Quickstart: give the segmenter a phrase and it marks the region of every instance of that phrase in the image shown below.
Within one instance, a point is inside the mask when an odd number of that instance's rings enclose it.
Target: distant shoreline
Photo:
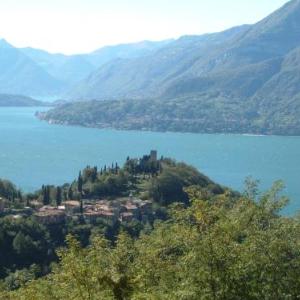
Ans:
[[[73,127],[77,127],[94,129],[103,130],[128,131],[144,132],[163,133],[175,133],[179,134],[212,135],[230,135],[234,136],[257,137],[300,137],[300,135],[291,135],[269,134],[263,134],[249,133],[227,132],[204,132],[186,131],[156,130],[144,128],[125,128],[109,126],[104,126],[77,124],[72,124],[66,121],[60,121],[53,119],[47,119],[43,116],[45,112],[36,112],[35,116],[41,121],[46,122],[50,125],[55,125]]]

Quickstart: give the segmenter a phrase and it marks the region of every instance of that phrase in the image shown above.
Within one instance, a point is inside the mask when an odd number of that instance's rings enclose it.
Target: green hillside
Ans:
[[[299,62],[300,36],[300,0],[292,0],[271,15],[256,24],[233,28],[223,32],[198,36],[186,36],[172,42],[155,52],[142,58],[120,59],[107,63],[79,84],[68,94],[69,98],[81,101],[94,100],[117,100],[117,102],[92,103],[86,104],[80,103],[64,106],[43,116],[43,118],[52,122],[98,127],[112,127],[120,129],[172,130],[178,131],[246,133],[265,134],[300,135],[300,84]]]
[[[246,99],[234,98],[216,94],[198,94],[177,98],[149,100],[98,101],[92,101],[68,103],[55,108],[44,113],[39,113],[37,117],[52,124],[79,125],[87,127],[104,128],[112,128],[124,130],[139,130],[208,133],[230,133],[276,135],[300,135],[300,98],[292,98],[288,101],[278,101],[277,106],[273,106],[267,100],[261,101],[257,100],[254,104],[249,105]]]
[[[281,299],[286,300],[298,298],[300,288],[299,217],[284,217],[279,214],[288,201],[281,193],[282,184],[278,182],[267,192],[259,193],[256,181],[246,180],[245,191],[241,194],[215,184],[192,167],[163,158],[158,160],[151,155],[138,159],[128,158],[122,170],[116,165],[100,169],[87,167],[72,184],[59,187],[44,186],[36,195],[23,195],[9,182],[0,180],[0,196],[6,197],[11,209],[4,211],[4,216],[0,217],[0,298],[4,300],[77,299],[83,300],[100,299],[196,299],[213,299],[217,300],[232,299]],[[88,202],[87,209],[93,205],[86,191],[101,191],[110,194],[109,202],[113,203],[113,192],[123,192],[126,185],[125,192],[136,193],[149,189],[148,197],[153,195],[152,218],[126,222],[122,219],[113,225],[110,220],[98,218],[92,222],[85,219],[82,204],[79,213],[72,213],[61,221],[48,217],[55,213],[62,217],[61,202],[64,197],[84,196],[89,198],[80,202]],[[36,205],[37,200],[31,201],[38,195],[40,200],[49,204],[41,210],[32,209],[34,215],[20,215],[20,211],[29,211],[28,206],[22,209],[20,205],[25,202],[29,205]],[[36,219],[37,215],[44,220],[40,223]],[[64,189],[73,191],[64,194]],[[127,208],[132,209],[131,203]]]
[[[107,99],[175,97],[200,92],[217,92],[229,97],[240,97],[242,102],[244,95],[251,102],[256,95],[264,97],[270,97],[265,87],[270,81],[274,80],[283,73],[290,62],[288,58],[294,50],[300,46],[300,37],[299,33],[300,21],[300,0],[292,0],[283,7],[258,23],[250,26],[242,26],[218,33],[199,36],[180,38],[152,54],[142,58],[132,59],[120,59],[107,64],[100,68],[77,86],[69,94],[70,98],[78,100],[94,99],[99,100]],[[285,90],[286,86],[283,81],[277,89]]]

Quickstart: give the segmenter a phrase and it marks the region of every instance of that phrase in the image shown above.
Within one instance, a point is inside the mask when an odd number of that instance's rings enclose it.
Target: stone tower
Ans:
[[[155,150],[151,150],[150,155],[151,160],[153,161],[157,161],[157,151]]]

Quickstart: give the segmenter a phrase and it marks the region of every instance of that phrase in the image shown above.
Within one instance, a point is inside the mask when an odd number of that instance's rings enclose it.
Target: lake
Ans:
[[[172,157],[179,161],[184,161],[193,165],[217,182],[242,191],[245,178],[249,176],[260,180],[262,190],[268,188],[275,180],[282,179],[286,185],[285,193],[291,198],[291,202],[284,213],[291,214],[300,209],[300,137],[256,136],[234,135],[215,135],[180,133],[161,133],[137,131],[124,131],[91,129],[87,128],[52,125],[37,120],[34,116],[35,111],[45,108],[0,108],[0,177],[10,179],[24,191],[32,191],[38,188],[43,184],[61,184],[72,181],[78,174],[79,170],[88,165],[96,165],[100,167],[113,162],[123,163],[127,156],[134,157],[149,153],[151,149],[156,149],[160,155]]]

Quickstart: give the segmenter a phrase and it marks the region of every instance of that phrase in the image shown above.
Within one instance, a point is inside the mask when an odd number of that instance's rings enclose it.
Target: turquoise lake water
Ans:
[[[157,149],[160,155],[169,156],[193,165],[217,182],[242,191],[245,178],[249,176],[260,180],[262,190],[268,188],[275,180],[282,179],[286,185],[285,193],[292,199],[285,213],[291,214],[300,209],[300,137],[255,136],[233,135],[214,135],[179,133],[163,133],[127,131],[103,130],[52,125],[39,121],[33,115],[40,108],[0,108],[0,177],[10,179],[25,191],[32,191],[38,188],[43,184],[61,184],[72,180],[78,175],[78,171],[87,165],[96,165],[101,166],[115,162],[122,164],[128,155],[133,157],[148,153],[152,149]]]

